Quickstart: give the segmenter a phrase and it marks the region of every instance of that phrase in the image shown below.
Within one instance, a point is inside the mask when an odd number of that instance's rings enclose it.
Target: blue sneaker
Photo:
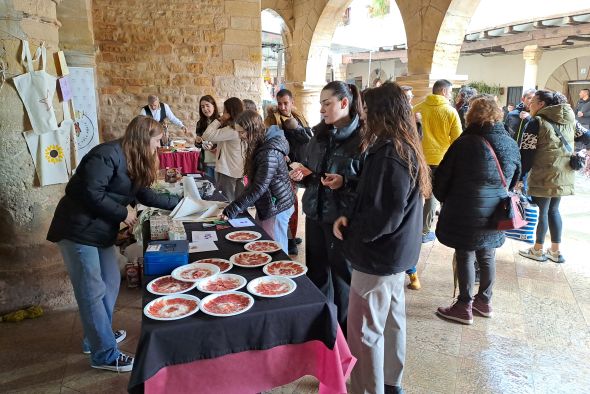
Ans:
[[[423,234],[422,237],[422,243],[427,243],[435,240],[436,238],[436,237],[435,233],[431,231],[426,234]]]
[[[118,330],[113,332],[114,335],[116,340],[116,344],[121,342],[125,339],[127,334],[125,330]],[[90,354],[91,352],[88,345],[87,346],[86,341],[83,341],[83,354]]]

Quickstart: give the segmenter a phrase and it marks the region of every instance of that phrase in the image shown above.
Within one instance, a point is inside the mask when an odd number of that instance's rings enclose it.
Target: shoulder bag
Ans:
[[[495,212],[496,226],[496,230],[511,230],[518,229],[525,226],[528,223],[525,219],[525,212],[520,199],[519,195],[508,190],[507,183],[496,155],[492,146],[486,139],[482,137],[483,140],[493,157],[503,186],[507,193],[507,197],[502,198]]]

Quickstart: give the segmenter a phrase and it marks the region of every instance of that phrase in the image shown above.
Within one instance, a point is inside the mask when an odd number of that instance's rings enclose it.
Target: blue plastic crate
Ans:
[[[175,240],[171,241],[158,241],[150,242],[144,254],[144,275],[166,275],[171,273],[176,267],[183,265],[188,264],[188,241],[184,240]]]

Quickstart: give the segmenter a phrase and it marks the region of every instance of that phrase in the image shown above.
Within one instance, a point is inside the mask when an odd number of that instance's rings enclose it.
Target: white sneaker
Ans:
[[[519,250],[519,254],[524,257],[538,261],[546,261],[548,257],[544,254],[542,249],[538,250],[536,250],[532,247],[529,248],[524,250]]]
[[[546,252],[546,254],[547,258],[556,263],[565,263],[565,259],[561,253],[560,252],[560,251],[553,252],[549,247]]]

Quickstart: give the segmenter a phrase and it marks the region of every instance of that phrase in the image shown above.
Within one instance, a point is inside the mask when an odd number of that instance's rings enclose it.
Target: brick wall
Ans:
[[[207,94],[214,95],[220,107],[225,99],[232,96],[260,101],[261,48],[260,17],[260,0],[231,1],[227,0],[173,0],[162,2],[94,0],[93,5],[93,19],[95,40],[98,47],[97,61],[97,72],[99,96],[99,121],[103,139],[108,140],[122,135],[128,123],[146,103],[148,94],[157,94],[163,102],[168,103],[177,117],[192,131],[198,119],[198,101],[200,96]]]

